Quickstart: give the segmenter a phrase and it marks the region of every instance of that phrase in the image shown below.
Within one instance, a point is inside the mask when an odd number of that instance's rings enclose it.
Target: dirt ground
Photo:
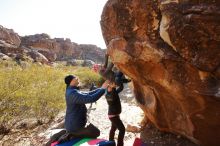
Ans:
[[[151,124],[149,123],[145,129],[142,132],[138,133],[126,132],[125,134],[124,141],[124,145],[127,146],[132,146],[134,142],[135,138],[141,138],[147,145],[148,146],[198,146],[193,143],[187,139],[179,135],[175,135],[171,133],[162,132],[160,131]],[[122,109],[121,118],[126,128],[129,125],[135,126],[139,126],[144,116],[142,111],[137,105],[133,95],[132,92],[128,86],[126,86],[126,87],[120,95],[122,105]],[[102,131],[100,137],[101,138],[108,139],[108,133],[110,129],[110,123],[107,116],[107,105],[104,97],[103,97],[96,103],[97,104],[92,106],[96,107],[96,109],[91,111],[89,119],[94,125],[98,126],[98,128]],[[117,139],[117,135],[116,134],[115,139]]]
[[[65,112],[61,112],[57,117],[50,125],[43,125],[31,130],[15,131],[9,135],[3,137],[0,141],[0,146],[41,146],[45,144],[48,140],[50,136],[59,131],[58,128],[62,127]],[[124,146],[132,146],[134,142],[135,138],[139,138],[143,139],[147,146],[197,146],[185,138],[184,138],[179,135],[175,135],[170,133],[161,132],[152,125],[148,124],[146,128],[140,133],[134,133],[126,131],[124,139]],[[143,113],[141,109],[137,105],[131,90],[127,85],[121,94],[120,92],[121,101],[122,105],[122,112],[120,116],[126,128],[129,125],[138,126],[143,118]],[[107,115],[107,103],[104,96],[91,106],[93,107],[91,109],[89,104],[87,105],[88,109],[88,121],[92,123],[100,129],[101,133],[99,138],[108,139],[108,135],[110,128],[110,122]],[[116,142],[117,138],[118,131],[117,131],[115,137]]]
[[[148,124],[146,128],[141,132],[140,136],[143,141],[148,145],[146,146],[198,146],[187,139],[179,135],[175,135],[171,133],[163,132],[160,131],[151,124]]]

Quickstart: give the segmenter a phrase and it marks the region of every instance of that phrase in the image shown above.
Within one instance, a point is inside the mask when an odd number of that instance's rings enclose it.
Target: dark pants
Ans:
[[[117,146],[122,146],[124,145],[123,141],[125,133],[125,128],[122,122],[123,121],[121,121],[119,116],[114,117],[110,118],[109,118],[111,122],[111,127],[109,135],[109,139],[110,141],[114,141],[114,137],[116,129],[120,130],[119,131],[118,139],[117,144]]]
[[[97,138],[100,134],[100,130],[92,124],[89,124],[88,126],[79,130],[75,132],[70,132],[73,136],[83,138],[85,137],[90,138]]]
[[[97,138],[100,134],[100,133],[99,129],[92,124],[89,124],[87,127],[80,129],[74,132],[68,132],[68,131],[60,137],[59,136],[58,142],[61,143],[69,141],[72,139],[77,138]]]

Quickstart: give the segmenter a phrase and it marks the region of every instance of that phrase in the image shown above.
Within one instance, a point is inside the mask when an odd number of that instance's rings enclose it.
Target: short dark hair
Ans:
[[[64,80],[66,85],[69,86],[71,82],[75,77],[74,75],[70,75],[66,76]]]

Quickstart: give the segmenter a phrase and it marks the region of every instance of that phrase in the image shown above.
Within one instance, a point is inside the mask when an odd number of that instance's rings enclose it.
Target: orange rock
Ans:
[[[140,0],[126,0],[122,1],[116,0],[112,0],[107,2],[103,10],[101,22],[102,31],[105,41],[108,46],[108,53],[112,61],[119,69],[133,80],[135,94],[137,101],[147,117],[155,126],[161,130],[183,135],[195,143],[207,146],[216,146],[220,145],[220,79],[219,73],[220,57],[219,41],[220,31],[219,11],[220,6],[218,1],[184,1],[157,0],[155,1],[148,0],[144,1]]]

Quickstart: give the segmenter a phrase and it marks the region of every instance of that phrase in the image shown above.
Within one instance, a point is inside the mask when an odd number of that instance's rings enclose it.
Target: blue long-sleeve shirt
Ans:
[[[87,109],[85,105],[87,103],[91,103],[96,101],[105,93],[105,89],[103,88],[99,88],[95,90],[88,92],[82,92],[77,89],[77,87],[69,86],[66,90],[66,107],[67,105],[66,111],[65,122],[65,126],[66,130],[70,132],[74,132],[80,129],[81,128],[85,127],[87,121],[86,117],[87,111]]]

